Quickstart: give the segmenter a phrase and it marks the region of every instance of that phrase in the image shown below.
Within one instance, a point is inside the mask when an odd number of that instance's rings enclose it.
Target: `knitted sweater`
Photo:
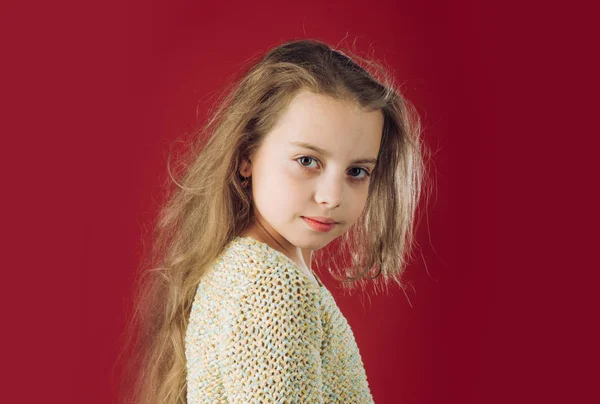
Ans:
[[[286,255],[251,237],[238,237],[229,243],[204,276],[198,286],[185,336],[185,351],[187,362],[187,400],[189,404],[208,403],[373,403],[361,357],[352,330],[326,287],[315,285]]]

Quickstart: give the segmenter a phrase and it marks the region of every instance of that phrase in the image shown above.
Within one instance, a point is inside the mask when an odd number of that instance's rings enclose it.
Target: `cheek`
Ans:
[[[349,203],[349,214],[352,218],[353,221],[356,221],[360,215],[361,215],[365,208],[368,194],[365,189],[360,189],[350,195],[347,199]]]
[[[280,201],[290,207],[297,205],[301,202],[304,194],[304,189],[308,184],[304,174],[285,165],[273,173],[273,184]]]
[[[268,215],[274,219],[280,218],[284,219],[289,216],[289,212],[297,210],[295,206],[300,206],[302,201],[302,185],[303,183],[302,176],[290,169],[282,166],[277,169],[271,169],[260,174],[260,181],[253,184],[253,188],[254,198],[257,206],[263,215]]]
[[[283,163],[279,170],[283,181],[285,181],[291,184],[295,183],[297,184],[301,182],[305,182],[309,177],[309,173],[298,166],[296,162],[292,162],[287,164]]]

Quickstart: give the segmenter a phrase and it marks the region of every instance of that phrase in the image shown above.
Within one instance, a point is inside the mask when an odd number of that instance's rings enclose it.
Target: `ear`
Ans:
[[[242,176],[246,177],[250,177],[251,175],[251,162],[249,158],[248,158],[241,160],[239,172]]]

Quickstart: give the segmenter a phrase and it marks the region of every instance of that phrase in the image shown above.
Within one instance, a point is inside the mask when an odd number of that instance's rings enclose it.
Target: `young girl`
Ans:
[[[269,51],[227,95],[203,131],[205,135],[191,151],[192,158],[162,210],[156,228],[153,262],[155,270],[145,272],[136,313],[140,328],[136,345],[142,362],[132,401],[143,403],[294,403],[373,403],[359,350],[349,325],[332,296],[312,269],[312,254],[336,239],[351,258],[342,276],[331,274],[348,288],[365,283],[375,269],[386,285],[392,280],[399,282],[413,243],[413,221],[421,190],[423,167],[418,116],[388,79],[380,68],[370,73],[365,69],[376,65],[363,59],[364,67],[343,53],[317,40],[299,40],[285,43]]]

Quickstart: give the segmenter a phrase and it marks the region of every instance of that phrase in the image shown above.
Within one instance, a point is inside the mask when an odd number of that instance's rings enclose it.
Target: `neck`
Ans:
[[[311,260],[312,254],[312,250],[306,249],[301,249],[302,257],[307,268],[312,271]]]

